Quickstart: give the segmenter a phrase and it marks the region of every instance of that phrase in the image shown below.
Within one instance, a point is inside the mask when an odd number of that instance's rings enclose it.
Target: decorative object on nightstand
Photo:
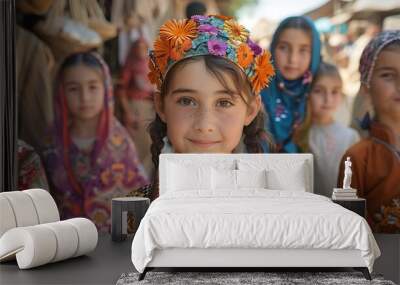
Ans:
[[[145,214],[150,204],[150,199],[141,197],[121,197],[117,198],[113,198],[111,207],[112,209],[112,218],[111,235],[113,241],[122,241],[126,239],[134,236],[139,225],[141,220]]]
[[[352,188],[351,185],[352,169],[351,171],[352,162],[348,156],[345,162],[344,178],[343,183],[343,188],[334,188],[332,196],[332,201],[340,205],[345,208],[354,212],[365,218],[366,208],[366,199],[358,198],[357,193],[357,189]]]
[[[332,195],[332,199],[334,200],[338,199],[339,200],[351,200],[358,199],[357,192],[357,190],[355,189],[350,189],[334,188],[333,194]]]
[[[351,189],[351,182],[352,172],[351,168],[352,164],[350,158],[351,157],[347,157],[346,161],[343,163],[345,163],[344,178],[343,185],[343,189]]]
[[[343,184],[343,188],[334,188],[334,190],[332,196],[332,200],[354,200],[358,199],[357,194],[357,189],[352,188],[351,185],[352,170],[351,169],[352,163],[349,156],[346,160],[344,163],[345,163],[344,177]]]

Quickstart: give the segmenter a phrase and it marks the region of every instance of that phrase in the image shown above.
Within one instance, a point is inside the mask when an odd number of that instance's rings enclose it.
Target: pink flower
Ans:
[[[208,18],[207,16],[199,15],[194,15],[190,18],[193,20],[197,22],[203,21],[207,19]]]
[[[304,73],[302,82],[303,86],[305,84],[311,83],[313,78],[313,76],[310,70],[308,70]]]
[[[216,39],[214,40],[209,40],[207,44],[208,44],[208,51],[212,54],[218,56],[225,56],[227,47],[227,44],[220,40]]]
[[[207,24],[203,24],[199,26],[198,29],[199,32],[208,33],[213,35],[217,35],[218,33],[218,29],[214,26]]]

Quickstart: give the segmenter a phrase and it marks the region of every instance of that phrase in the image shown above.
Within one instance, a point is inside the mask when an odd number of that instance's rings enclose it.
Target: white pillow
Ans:
[[[168,176],[167,185],[168,191],[181,191],[197,189],[211,189],[212,186],[211,181],[211,167],[201,166],[187,166],[179,164],[173,163],[168,163]]]
[[[237,176],[237,184],[238,188],[266,188],[268,187],[267,182],[267,177],[266,173],[267,173],[265,169],[261,170],[236,170]]]
[[[222,190],[220,189],[229,190],[236,190],[242,188],[267,188],[267,183],[266,170],[253,170],[228,170],[218,169],[212,168],[212,182],[214,190]]]
[[[305,161],[293,160],[271,160],[269,161],[265,159],[251,160],[246,160],[242,159],[238,161],[238,168],[241,170],[249,170],[253,171],[263,169],[267,170],[266,171],[267,188],[273,190],[306,191],[308,183],[306,176],[307,172],[307,165]]]
[[[293,166],[289,168],[275,169],[271,169],[267,171],[267,181],[268,189],[278,190],[301,191],[306,192],[306,181],[305,176],[304,163],[300,164],[296,164],[292,165]]]
[[[228,190],[235,190],[237,189],[237,185],[236,170],[226,169],[220,169],[212,168],[212,186],[213,190],[223,189]]]

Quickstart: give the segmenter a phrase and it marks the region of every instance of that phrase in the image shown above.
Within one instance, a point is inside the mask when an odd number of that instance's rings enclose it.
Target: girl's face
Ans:
[[[231,95],[221,83],[207,70],[203,60],[189,62],[177,69],[172,76],[168,92],[163,99],[157,93],[155,101],[157,113],[167,126],[167,135],[176,153],[231,153],[239,143],[243,132],[243,127],[250,124],[261,108],[261,100],[258,96],[246,105],[238,93]],[[229,90],[236,90],[233,80],[228,75],[224,75]]]
[[[275,62],[277,68],[285,79],[290,80],[294,80],[300,78],[309,68],[311,61],[312,44],[310,35],[300,29],[292,28],[288,28],[283,30],[279,37],[274,51],[275,55]]]
[[[64,91],[69,112],[72,118],[82,120],[89,120],[94,118],[99,115],[103,108],[104,103],[105,89],[102,79],[102,77],[96,69],[82,65],[79,65],[70,67],[65,70],[63,80]]]
[[[367,91],[369,94],[376,113],[378,117],[389,115],[399,117],[400,115],[400,53],[398,49],[385,51],[384,49],[378,56],[371,78],[370,87]]]
[[[320,76],[314,84],[310,92],[310,100],[311,106],[312,116],[316,121],[325,122],[329,122],[333,120],[333,116],[338,107],[342,101],[342,83],[341,79],[334,75],[326,75],[324,76]]]

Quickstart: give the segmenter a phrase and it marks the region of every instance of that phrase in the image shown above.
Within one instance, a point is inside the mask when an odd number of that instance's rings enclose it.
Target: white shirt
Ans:
[[[359,136],[356,131],[337,122],[327,125],[312,125],[309,134],[309,146],[311,151],[314,155],[314,193],[330,197],[332,196],[333,188],[337,186],[337,180],[339,168],[339,164],[344,153],[350,146],[359,141]]]

